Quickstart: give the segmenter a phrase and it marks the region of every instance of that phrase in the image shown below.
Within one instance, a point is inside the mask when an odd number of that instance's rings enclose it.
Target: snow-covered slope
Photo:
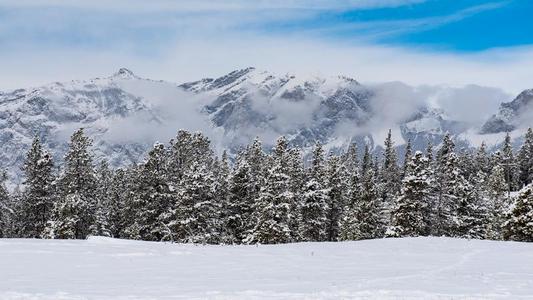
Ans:
[[[487,241],[444,238],[420,238],[386,239],[351,242],[248,246],[203,246],[119,240],[95,237],[85,241],[63,240],[0,239],[0,299],[7,299],[397,299],[530,299],[533,294],[533,244],[527,243]]]

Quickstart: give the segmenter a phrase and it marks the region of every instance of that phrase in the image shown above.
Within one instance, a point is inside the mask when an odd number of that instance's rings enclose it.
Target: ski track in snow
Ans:
[[[533,244],[527,243],[484,241],[446,238],[419,238],[385,239],[351,242],[327,243],[302,243],[282,245],[239,246],[193,245],[132,241],[95,237],[83,241],[61,240],[0,239],[0,299],[230,299],[533,299]]]

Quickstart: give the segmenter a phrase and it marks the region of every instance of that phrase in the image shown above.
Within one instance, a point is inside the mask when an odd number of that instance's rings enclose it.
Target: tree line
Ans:
[[[362,152],[354,142],[342,153],[327,153],[320,143],[316,144],[309,159],[305,159],[301,149],[290,147],[285,137],[280,137],[271,151],[265,152],[259,138],[239,151],[231,162],[225,151],[219,158],[212,150],[209,139],[202,134],[182,130],[166,145],[156,143],[142,163],[123,168],[113,169],[104,161],[95,165],[91,150],[92,140],[80,129],[72,135],[67,153],[58,171],[50,154],[36,137],[26,156],[23,168],[25,179],[22,187],[9,194],[5,187],[6,175],[0,177],[0,237],[85,239],[89,234],[140,240],[217,244],[271,244],[304,241],[335,241],[368,239],[389,237],[438,236],[501,240],[533,241],[533,131],[529,128],[522,146],[515,154],[508,134],[500,150],[489,153],[485,144],[476,149],[456,149],[450,135],[445,135],[437,150],[429,142],[426,151],[412,151],[410,141],[406,144],[405,158],[399,160],[390,130],[380,154],[375,157],[367,144]]]

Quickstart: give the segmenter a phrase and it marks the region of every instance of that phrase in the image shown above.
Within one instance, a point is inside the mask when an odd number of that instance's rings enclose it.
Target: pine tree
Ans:
[[[453,235],[457,227],[457,210],[460,199],[460,190],[463,188],[459,186],[464,179],[460,173],[458,165],[458,158],[454,151],[455,147],[450,135],[446,134],[443,139],[442,145],[439,149],[436,160],[435,179],[436,180],[433,193],[435,194],[434,213],[433,211],[434,219],[433,234],[438,236],[445,235],[449,236]]]
[[[429,164],[431,165],[433,162],[434,155],[433,151],[433,145],[431,141],[428,141],[425,152],[425,155],[427,159]]]
[[[176,190],[184,173],[189,170],[191,165],[196,162],[207,166],[211,166],[213,162],[213,152],[211,148],[209,139],[199,132],[191,134],[190,132],[183,130],[179,130],[176,138],[170,141],[170,153],[168,156],[168,170],[170,179]]]
[[[382,218],[383,208],[380,197],[377,192],[375,179],[373,169],[369,169],[362,177],[359,188],[355,189],[352,195],[352,202],[346,209],[342,218],[341,227],[341,239],[346,240],[355,240],[377,238],[383,236],[385,229],[385,225]]]
[[[287,169],[287,174],[289,178],[289,192],[291,196],[289,204],[289,228],[291,232],[291,240],[296,241],[300,239],[300,230],[299,232],[301,218],[299,213],[304,202],[304,197],[306,180],[306,176],[304,168],[302,152],[299,148],[289,148],[287,152],[287,158],[288,162]],[[319,172],[322,174],[321,180],[321,185],[324,186],[323,170]],[[323,165],[323,162],[319,163]]]
[[[508,192],[513,191],[517,189],[519,179],[518,178],[517,174],[519,174],[518,168],[514,157],[511,138],[509,133],[507,133],[501,151],[501,159],[500,163],[504,169],[506,181],[508,186]]]
[[[384,221],[389,222],[390,218],[390,210],[394,202],[394,199],[400,190],[401,181],[400,172],[397,160],[397,155],[394,144],[392,140],[392,134],[390,128],[385,143],[385,149],[383,155],[383,164],[381,182],[379,189],[383,204],[385,208]]]
[[[504,239],[511,240],[529,242],[533,242],[533,185],[529,185],[522,189],[516,198],[510,212],[507,215],[507,221],[503,224],[504,232]]]
[[[11,225],[13,210],[11,205],[10,196],[5,185],[6,179],[7,181],[7,176],[6,172],[0,172],[0,238],[9,237],[11,229]]]
[[[475,154],[474,161],[474,168],[479,171],[481,171],[486,174],[490,174],[491,169],[492,169],[489,155],[488,155],[485,142],[482,142],[482,143],[478,149]]]
[[[492,170],[487,183],[487,189],[490,213],[489,218],[490,220],[487,235],[488,238],[497,240],[502,238],[502,226],[504,221],[504,215],[507,210],[508,206],[507,192],[508,186],[505,179],[505,173],[504,168],[497,164]]]
[[[372,169],[374,165],[370,151],[370,147],[367,143],[365,146],[363,157],[363,159],[361,163],[361,172],[362,174],[366,174],[368,170]]]
[[[95,220],[94,224],[91,227],[91,235],[106,236],[113,236],[110,227],[110,211],[112,200],[112,187],[113,173],[108,164],[104,159],[99,165],[96,171],[96,195]]]
[[[129,196],[133,189],[132,174],[134,173],[133,168],[128,169],[130,170],[118,169],[114,172],[109,189],[108,218],[108,227],[112,237],[126,237],[125,230],[134,220],[133,214],[128,214],[129,211],[128,206],[128,202],[132,197]]]
[[[55,194],[54,177],[52,173],[53,165],[52,158],[50,154],[42,149],[42,146],[38,137],[36,137],[33,142],[31,148],[27,154],[23,169],[26,179],[24,183],[26,187],[21,197],[17,215],[19,231],[19,236],[27,238],[39,238],[43,233],[47,223],[51,216],[51,212],[54,204]]]
[[[324,152],[320,143],[317,143],[313,152],[312,164],[307,177],[307,182],[304,189],[302,205],[300,209],[301,218],[299,231],[302,241],[322,241],[326,239],[327,219],[328,209],[328,191],[325,186],[326,182],[324,159]]]
[[[227,220],[230,216],[229,208],[231,205],[229,202],[229,185],[231,170],[227,153],[224,149],[220,160],[215,159],[213,166],[214,185],[213,189],[214,201],[220,208],[218,215],[220,219],[218,223],[221,227],[216,230],[220,236],[220,240],[224,243],[233,243],[235,242],[232,237],[230,232],[228,232],[226,226]]]
[[[156,143],[150,151],[146,160],[140,167],[137,174],[131,195],[132,196],[131,205],[133,216],[133,221],[125,231],[129,238],[153,241],[172,240],[172,231],[166,226],[167,214],[174,199],[171,186],[169,185],[168,174],[166,170],[166,152],[163,144]]]
[[[387,231],[387,235],[393,237],[416,236],[426,236],[430,234],[430,220],[428,220],[430,205],[430,196],[432,181],[432,177],[428,168],[428,159],[418,150],[414,156],[407,161],[406,170],[406,174],[402,181],[401,191],[395,202],[392,212],[392,222],[391,226]]]
[[[175,187],[173,188],[177,188],[185,171],[189,166],[191,160],[193,156],[192,143],[192,135],[190,132],[183,130],[179,130],[175,138],[170,141],[170,152],[168,165],[169,179]]]
[[[465,180],[459,182],[458,197],[459,199],[457,211],[457,219],[458,225],[455,231],[455,236],[466,238],[471,238],[482,239],[486,237],[489,225],[489,217],[487,209],[487,199],[484,192],[484,188],[486,175],[480,170],[471,180],[471,182]]]
[[[474,153],[469,149],[463,148],[458,155],[458,166],[460,170],[460,174],[466,179],[471,178],[475,176],[478,170],[476,167],[476,163],[474,157]]]
[[[171,214],[172,218],[169,226],[176,234],[177,240],[181,242],[209,244],[219,243],[222,237],[220,215],[221,205],[216,200],[214,188],[213,188],[215,179],[212,171],[203,163],[195,161],[183,175],[182,183],[178,195],[178,200],[175,205]]]
[[[290,190],[290,178],[288,174],[288,161],[287,157],[288,149],[287,140],[283,137],[278,139],[272,155],[272,166],[267,172],[266,181],[254,206],[257,222],[246,241],[249,243],[260,243],[264,244],[283,243],[291,242],[293,235],[290,228],[291,212],[291,204],[293,200],[293,196]]]
[[[409,164],[409,161],[413,155],[412,150],[412,144],[411,139],[408,139],[405,150],[403,166],[402,175],[402,177],[405,177],[407,173],[407,169]]]
[[[65,157],[65,168],[59,182],[60,188],[59,197],[54,206],[51,219],[48,223],[45,236],[53,238],[69,238],[84,239],[90,234],[90,230],[95,221],[95,214],[96,200],[94,196],[94,192],[96,187],[96,181],[92,155],[88,152],[93,142],[85,135],[82,127],[72,135],[69,145],[69,149]]]
[[[229,181],[227,206],[225,210],[227,216],[224,222],[224,226],[226,234],[226,243],[242,243],[248,233],[251,229],[251,220],[252,208],[255,198],[255,182],[252,181],[250,166],[246,158],[242,154],[237,158],[237,162],[232,172]]]
[[[358,238],[356,234],[358,221],[355,214],[356,212],[356,207],[363,189],[362,184],[362,178],[359,167],[350,172],[347,176],[347,194],[346,199],[339,222],[339,240],[355,240]]]
[[[529,127],[523,144],[518,153],[517,161],[519,174],[518,178],[520,187],[522,187],[530,183],[533,179],[533,130]]]
[[[82,198],[80,194],[74,193],[63,196],[54,206],[52,222],[50,220],[47,227],[46,227],[44,236],[48,238],[61,239],[80,239],[85,237],[85,232],[80,232],[81,230],[80,225],[82,217],[80,207],[85,208],[86,206],[86,200]]]
[[[251,145],[248,146],[245,152],[245,158],[244,158],[249,166],[250,172],[249,176],[252,183],[251,189],[251,193],[250,197],[255,200],[259,198],[260,190],[262,186],[264,186],[266,179],[266,171],[268,168],[267,158],[262,148],[262,144],[259,138],[255,138]],[[247,225],[255,225],[257,220],[250,219],[251,224]]]
[[[350,176],[355,173],[360,171],[359,170],[360,168],[359,164],[358,153],[357,144],[352,142],[345,153],[344,152],[341,159],[345,170],[346,170],[348,176]]]
[[[348,185],[348,178],[345,176],[346,172],[338,156],[330,155],[327,164],[326,174],[327,178],[328,196],[327,194],[328,204],[328,212],[326,216],[327,219],[326,230],[327,241],[337,241],[340,234],[340,221],[346,202],[346,198],[347,192],[345,187]]]

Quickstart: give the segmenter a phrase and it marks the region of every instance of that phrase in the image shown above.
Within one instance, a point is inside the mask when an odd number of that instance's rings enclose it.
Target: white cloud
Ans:
[[[348,44],[330,43],[300,39],[291,36],[285,37],[257,37],[244,35],[238,36],[211,37],[206,39],[185,38],[156,57],[147,57],[130,53],[127,47],[97,51],[93,50],[89,51],[64,49],[59,50],[43,49],[39,51],[32,49],[20,49],[15,53],[6,53],[0,56],[0,64],[4,71],[0,73],[0,89],[4,89],[38,85],[49,82],[109,75],[120,67],[125,66],[142,76],[177,82],[191,81],[207,76],[211,77],[221,75],[238,68],[253,66],[279,73],[321,73],[325,75],[343,74],[355,78],[364,83],[395,81],[401,81],[411,85],[421,84],[459,86],[471,84],[501,88],[510,93],[517,93],[524,89],[532,87],[530,79],[533,68],[533,48],[521,48],[499,49],[473,54],[438,53],[412,49],[361,44]]]
[[[116,0],[112,1],[102,0],[94,0],[90,1],[80,0],[71,0],[67,1],[59,0],[4,0],[1,5],[5,7],[20,7],[24,8],[39,7],[78,8],[86,9],[111,10],[116,10],[120,12],[137,12],[174,11],[188,12],[203,11],[238,10],[284,9],[363,9],[385,7],[395,7],[420,3],[427,1],[425,0],[258,0],[254,1],[244,0],[226,0],[222,1],[198,0],[154,0],[150,1],[138,0]]]
[[[4,0],[0,5],[6,13],[0,26],[0,36],[5,42],[0,49],[0,90],[39,85],[49,82],[105,76],[124,66],[133,70],[141,76],[177,82],[189,81],[208,76],[214,77],[238,68],[253,66],[279,73],[321,73],[325,75],[344,74],[365,83],[401,81],[411,85],[439,85],[460,86],[471,84],[501,88],[510,93],[517,93],[531,86],[530,78],[533,67],[533,47],[496,49],[477,53],[456,53],[438,52],[425,49],[378,45],[365,40],[327,40],[319,35],[304,35],[299,31],[274,35],[251,25],[259,23],[310,17],[315,11],[336,9],[386,7],[415,4],[424,1],[414,0],[349,1],[301,0],[249,1],[241,0],[219,1],[170,1],[166,0],[146,1],[114,1]],[[406,20],[420,27],[452,21],[483,10],[495,8],[506,2],[496,2],[470,8],[451,15],[428,20]],[[376,34],[387,34],[391,27],[414,28],[392,23],[383,26]],[[172,12],[184,12],[177,16],[168,14]],[[375,22],[363,26],[380,24]]]

